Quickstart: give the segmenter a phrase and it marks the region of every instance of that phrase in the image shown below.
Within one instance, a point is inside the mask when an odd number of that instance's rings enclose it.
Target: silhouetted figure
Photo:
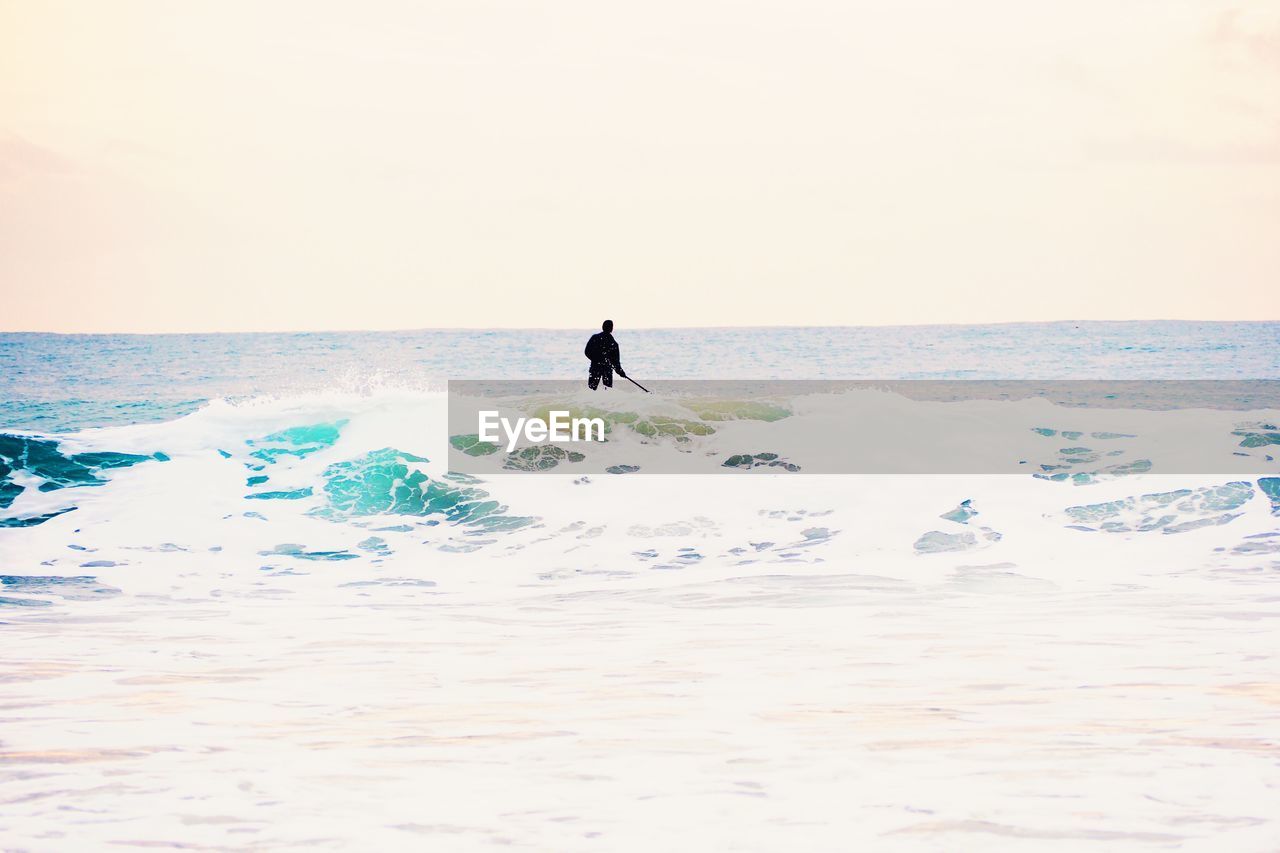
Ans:
[[[613,329],[613,321],[607,320],[602,323],[602,331],[593,335],[586,344],[584,353],[591,362],[588,384],[590,389],[596,390],[602,381],[606,388],[612,388],[614,370],[625,379],[626,375],[620,364],[619,348],[611,333]]]

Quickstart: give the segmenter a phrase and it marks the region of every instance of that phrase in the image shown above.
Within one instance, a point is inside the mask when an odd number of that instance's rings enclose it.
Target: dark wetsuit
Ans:
[[[605,387],[612,387],[614,369],[625,378],[625,373],[622,369],[620,363],[619,348],[611,333],[601,331],[589,339],[584,352],[591,362],[588,385],[594,391],[602,380]]]

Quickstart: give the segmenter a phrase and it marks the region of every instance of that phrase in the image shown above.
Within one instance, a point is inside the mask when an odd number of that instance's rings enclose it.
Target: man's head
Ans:
[[[602,330],[606,333],[611,333],[613,329],[614,325],[612,320],[605,320],[602,324]]]

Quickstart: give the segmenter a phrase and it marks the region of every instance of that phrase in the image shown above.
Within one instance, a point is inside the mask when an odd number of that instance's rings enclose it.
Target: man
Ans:
[[[605,320],[602,325],[602,331],[591,336],[584,351],[587,358],[591,361],[588,386],[591,390],[596,390],[602,380],[605,388],[611,388],[613,383],[613,370],[626,379],[626,375],[620,364],[619,348],[611,333],[613,329],[613,321]]]

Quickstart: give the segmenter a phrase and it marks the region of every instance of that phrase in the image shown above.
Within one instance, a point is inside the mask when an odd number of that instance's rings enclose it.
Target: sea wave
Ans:
[[[728,569],[768,562],[819,562],[835,558],[917,560],[941,554],[982,553],[982,560],[1032,561],[1047,552],[1115,563],[1117,537],[1132,542],[1152,559],[1168,552],[1153,537],[1194,541],[1201,554],[1271,558],[1280,498],[1280,478],[1266,474],[1162,475],[1158,467],[1111,455],[1127,434],[1043,420],[1044,408],[1027,404],[1028,447],[1044,447],[1048,459],[1020,476],[813,477],[812,455],[784,451],[806,418],[824,418],[811,400],[691,406],[678,418],[668,405],[640,398],[628,417],[612,419],[607,474],[581,473],[569,457],[491,448],[491,476],[450,471],[450,456],[476,449],[447,432],[445,394],[385,389],[373,394],[313,394],[210,404],[170,422],[93,429],[65,435],[0,434],[0,524],[7,549],[52,576],[140,564],[161,566],[165,555],[198,552],[248,560],[256,571],[287,571],[303,562],[354,561],[380,570],[395,563],[405,576],[425,576],[460,557],[482,551],[498,558],[520,552],[541,572],[572,569],[626,573],[699,566]],[[1223,428],[1230,447],[1246,447],[1245,464],[1261,464],[1280,439],[1268,422],[1246,422],[1229,412]],[[640,471],[662,453],[694,458],[725,476],[616,476]],[[551,479],[521,476],[526,470],[556,468],[567,476]],[[1223,469],[1240,464],[1244,450],[1224,451]],[[44,596],[43,587],[22,588],[32,598]]]
[[[883,849],[954,848],[957,833],[1040,841],[1268,850],[1275,835],[1273,749],[1275,573],[1280,567],[1280,478],[1263,472],[1280,432],[1251,412],[1214,414],[1223,466],[1256,471],[1172,475],[1112,454],[1140,430],[1088,412],[1022,402],[1001,453],[1042,452],[1019,475],[819,475],[820,453],[792,440],[825,422],[821,401],[783,400],[762,419],[619,396],[636,416],[616,422],[608,443],[538,470],[519,448],[469,456],[449,439],[445,394],[385,390],[217,400],[174,420],[53,434],[8,431],[0,440],[0,626],[4,630],[8,807],[23,836],[96,845],[194,843],[223,849],[341,845],[346,838],[395,850],[427,833],[466,848],[502,843],[567,850],[641,846],[656,833],[707,848],[777,849],[838,834]],[[668,455],[698,459],[700,474],[650,474]],[[491,474],[451,472],[456,454],[492,466]]]

